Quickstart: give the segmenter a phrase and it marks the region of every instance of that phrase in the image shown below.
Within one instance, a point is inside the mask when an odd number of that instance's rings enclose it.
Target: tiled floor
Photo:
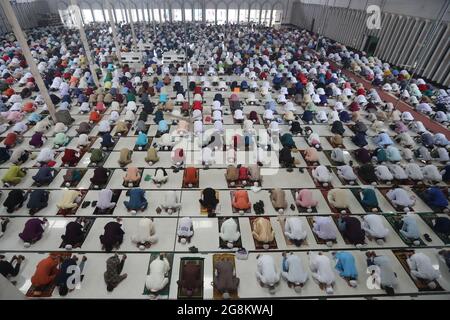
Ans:
[[[143,292],[151,252],[161,252],[174,253],[169,294],[158,298],[176,299],[180,257],[204,257],[204,299],[213,299],[213,273],[212,258],[214,253],[233,252],[237,249],[220,249],[218,217],[238,216],[242,245],[250,252],[247,260],[236,260],[236,272],[241,281],[238,292],[240,298],[316,298],[320,297],[339,298],[386,298],[383,289],[369,289],[365,282],[368,277],[365,251],[373,250],[390,258],[399,279],[399,285],[396,291],[398,299],[406,298],[410,299],[449,298],[450,288],[450,275],[445,263],[439,260],[437,251],[445,245],[417,213],[433,211],[419,198],[413,209],[421,234],[430,233],[432,240],[419,250],[431,258],[435,267],[442,272],[438,281],[444,290],[440,292],[420,292],[392,252],[393,249],[409,248],[385,219],[385,225],[390,231],[382,247],[371,240],[361,250],[347,244],[338,231],[337,243],[331,248],[317,243],[306,219],[314,215],[332,215],[332,211],[306,168],[306,163],[299,153],[295,155],[300,161],[292,173],[278,167],[278,163],[271,163],[262,168],[262,190],[256,193],[247,188],[252,205],[261,199],[265,204],[265,216],[269,217],[275,236],[277,248],[268,250],[256,250],[252,235],[249,217],[256,216],[254,210],[242,216],[232,213],[230,190],[225,179],[225,173],[228,163],[222,161],[224,154],[216,152],[216,163],[206,170],[201,166],[198,138],[180,138],[176,147],[183,146],[188,159],[180,172],[174,173],[170,151],[159,151],[160,162],[151,166],[145,162],[146,151],[134,151],[131,165],[143,169],[142,176],[153,175],[156,167],[166,167],[169,177],[168,182],[159,187],[152,181],[142,178],[139,187],[145,190],[149,205],[146,210],[135,215],[128,212],[123,204],[127,188],[122,185],[125,170],[119,167],[118,161],[120,148],[133,148],[136,138],[132,129],[126,137],[121,137],[102,165],[114,172],[106,188],[122,191],[112,216],[93,216],[94,207],[78,208],[74,216],[56,216],[56,205],[64,191],[61,187],[66,168],[61,168],[60,153],[55,166],[59,171],[53,182],[44,188],[51,191],[48,207],[38,213],[36,217],[46,217],[50,224],[43,237],[29,248],[25,248],[18,236],[29,217],[25,206],[9,215],[4,207],[0,206],[0,216],[12,219],[0,242],[0,253],[5,254],[8,259],[15,254],[23,254],[26,258],[19,275],[15,279],[19,290],[25,294],[29,288],[36,264],[51,252],[65,250],[59,248],[66,224],[78,217],[94,217],[95,221],[82,247],[73,250],[74,254],[86,255],[88,259],[84,271],[84,281],[67,297],[74,298],[126,298],[149,299]],[[323,251],[331,258],[331,251],[348,250],[355,256],[359,276],[357,288],[351,288],[337,275],[334,296],[328,296],[310,277],[300,294],[289,288],[286,282],[281,281],[274,295],[269,294],[268,290],[260,287],[255,276],[257,255],[263,252],[274,257],[277,265],[281,267],[282,251],[291,250],[301,257],[304,267],[309,270],[308,251]],[[279,220],[279,214],[271,205],[269,191],[273,188],[283,188],[289,206],[294,203],[292,191],[305,188],[312,189],[315,198],[319,201],[316,214],[302,213],[287,208],[284,216],[299,215],[307,228],[307,241],[300,248],[286,244]],[[106,223],[118,217],[123,217],[124,240],[117,252],[128,255],[123,272],[129,275],[113,292],[107,292],[103,277],[106,260],[111,255],[102,251],[99,238]],[[158,242],[142,252],[131,240],[141,217],[154,217]],[[201,214],[199,200],[202,188],[213,187],[219,191],[220,205],[216,217],[210,218]],[[177,243],[176,232],[179,218],[187,216],[192,217],[195,234],[190,244]],[[166,213],[156,214],[156,208],[161,205],[166,190],[175,190],[181,202],[181,209],[171,215]],[[199,188],[182,189],[183,169],[186,165],[200,168]],[[10,188],[33,189],[31,176],[36,172],[35,161],[30,159],[21,166],[29,169],[25,178],[16,186],[2,189],[3,193],[0,199],[2,204]],[[343,186],[337,176],[333,174],[332,187],[348,189],[351,213],[360,218],[366,213],[350,190],[351,186]],[[100,190],[90,189],[90,181],[94,168],[89,168],[76,189],[88,189],[84,201],[96,201]],[[320,135],[324,151],[333,149],[325,138],[333,135],[328,124],[314,123],[311,128]],[[73,138],[68,147],[74,147],[77,134],[75,129],[81,121],[87,121],[89,115],[80,115],[75,105],[71,112],[76,121],[67,134]],[[396,212],[383,194],[376,190],[382,214]],[[214,96],[218,91],[214,89],[204,93],[204,113],[208,114]],[[160,141],[155,136],[157,128],[151,115],[146,123],[150,125],[148,134],[154,143]],[[349,139],[354,133],[346,126],[344,144],[346,149],[353,150],[357,148]],[[224,116],[224,129],[241,129],[240,125],[234,125],[231,116]],[[253,159],[249,152],[239,151],[237,164],[247,164],[246,159]],[[302,150],[308,147],[305,137],[294,137],[297,148]],[[333,167],[324,152],[319,151],[319,164]],[[76,167],[88,168],[90,153],[87,152]],[[261,117],[265,108],[244,105],[244,114],[256,109]],[[32,128],[24,134],[25,139],[21,146],[26,147],[34,132]],[[0,165],[0,176],[4,175],[12,163],[6,162]],[[52,146],[52,130],[46,133],[49,138],[43,147]],[[280,124],[281,133],[289,132],[289,125]],[[89,135],[93,139],[97,138],[98,127],[95,127]],[[188,251],[191,246],[197,247],[199,252],[192,254]],[[221,92],[225,99],[232,95],[230,91]],[[91,147],[97,149],[100,145],[98,138]],[[239,96],[242,102],[248,93],[240,92]],[[264,130],[264,125],[255,125],[256,130]],[[369,149],[376,149],[369,137]],[[57,289],[51,297],[59,298]],[[229,113],[228,101],[223,110]],[[301,106],[296,105],[300,114],[303,110]],[[355,187],[363,187],[360,180]],[[158,95],[151,99],[157,103]],[[170,114],[165,114],[166,119],[171,119]],[[177,126],[171,125],[171,132]],[[388,131],[392,136],[396,133]],[[302,173],[299,168],[305,169]]]

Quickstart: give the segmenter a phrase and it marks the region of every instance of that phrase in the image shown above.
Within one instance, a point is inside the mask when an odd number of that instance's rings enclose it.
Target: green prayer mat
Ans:
[[[169,294],[171,278],[171,274],[173,265],[173,253],[169,253],[165,255],[167,259],[171,268],[169,271],[169,278],[168,276],[169,281],[167,285],[161,290],[157,292],[156,293],[152,292],[146,288],[145,283],[144,286],[143,295],[149,295],[168,296]],[[147,275],[151,274],[150,273],[150,265],[154,260],[159,258],[160,252],[153,252],[155,253],[151,253],[151,254],[147,270]]]

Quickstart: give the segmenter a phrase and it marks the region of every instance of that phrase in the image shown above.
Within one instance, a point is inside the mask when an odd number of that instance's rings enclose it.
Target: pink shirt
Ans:
[[[313,207],[317,206],[318,202],[317,200],[313,199],[313,195],[310,189],[303,189],[299,191],[297,196],[296,203],[302,207],[306,208]]]

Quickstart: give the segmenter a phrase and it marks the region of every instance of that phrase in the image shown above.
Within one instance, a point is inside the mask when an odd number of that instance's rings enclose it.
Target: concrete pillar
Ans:
[[[94,65],[88,43],[83,24],[81,22],[81,12],[76,0],[71,0],[71,4],[78,9],[74,10],[76,24],[79,28],[81,41],[82,41],[86,57],[87,58],[90,69],[94,82],[97,87],[100,87],[100,85]]]
[[[30,70],[35,80],[40,92],[49,111],[51,118],[56,122],[56,115],[55,107],[51,99],[47,89],[41,76],[39,72],[35,61],[32,55],[25,36],[20,26],[16,16],[12,7],[10,1],[0,1],[0,3],[4,11],[6,17],[20,45],[23,54],[30,68]]]
[[[137,41],[135,32],[134,27],[133,19],[132,18],[131,11],[128,7],[125,9],[127,17],[129,16],[129,21],[131,29],[132,37],[133,42],[134,50],[137,50]]]
[[[119,44],[116,30],[116,26],[114,21],[112,7],[110,0],[107,0],[106,3],[106,7],[108,11],[108,14],[111,27],[112,31],[113,38],[114,44],[116,48],[116,54],[120,64],[121,62],[121,48]]]

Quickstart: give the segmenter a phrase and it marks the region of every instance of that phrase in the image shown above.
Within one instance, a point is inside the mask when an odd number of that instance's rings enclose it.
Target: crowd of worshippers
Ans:
[[[256,26],[207,26],[200,24],[157,24],[156,33],[136,25],[139,44],[148,39],[151,45],[144,55],[144,67],[139,70],[117,63],[112,37],[104,24],[94,24],[86,29],[102,86],[96,88],[76,31],[63,28],[44,28],[29,31],[30,46],[56,109],[56,122],[45,115],[46,107],[17,43],[5,37],[2,42],[0,64],[1,77],[0,132],[8,131],[0,149],[0,162],[9,164],[1,180],[7,188],[21,183],[27,175],[26,161],[34,160],[39,169],[32,178],[37,186],[46,186],[54,180],[57,151],[63,152],[62,164],[69,167],[63,182],[69,186],[81,180],[82,174],[76,167],[83,149],[90,146],[89,134],[96,127],[101,138],[101,149],[90,149],[92,165],[101,163],[114,146],[110,127],[119,135],[126,135],[132,125],[138,133],[135,144],[138,150],[146,150],[145,161],[151,165],[159,163],[159,150],[171,150],[171,161],[176,170],[185,165],[186,151],[177,145],[178,139],[191,133],[201,136],[202,163],[206,168],[214,164],[214,153],[224,144],[230,147],[227,157],[235,160],[238,148],[257,141],[256,165],[229,166],[226,171],[226,180],[232,186],[244,181],[254,184],[256,192],[260,186],[260,167],[268,163],[266,151],[276,141],[280,141],[279,164],[291,171],[298,164],[292,152],[297,149],[293,138],[298,135],[304,136],[309,146],[305,151],[305,161],[315,164],[312,173],[313,180],[325,187],[330,186],[332,174],[327,167],[319,164],[319,153],[322,149],[320,135],[312,129],[312,124],[328,124],[331,130],[332,160],[339,163],[338,176],[351,184],[357,178],[354,164],[342,149],[345,125],[352,129],[351,141],[357,146],[353,156],[360,165],[357,174],[368,184],[392,184],[392,190],[386,195],[394,206],[409,212],[416,200],[403,188],[395,184],[395,180],[423,181],[431,184],[450,181],[449,142],[444,134],[429,132],[424,124],[414,118],[414,113],[395,109],[392,103],[385,103],[374,89],[367,91],[362,84],[353,82],[323,57],[336,61],[404,100],[419,112],[444,125],[448,125],[449,92],[426,83],[423,79],[412,79],[408,71],[397,69],[375,58],[349,51],[345,47],[322,38],[318,45],[320,56],[312,50],[316,45],[314,36],[305,31],[283,28],[279,30]],[[369,215],[360,229],[345,214],[349,204],[348,196],[338,188],[328,192],[328,202],[343,213],[339,226],[357,243],[363,231],[379,242],[386,236],[378,215]],[[132,161],[133,149],[122,148],[118,162],[121,167],[128,166],[122,180],[129,188],[124,206],[134,214],[149,207],[145,191],[138,186],[142,174]],[[8,191],[3,204],[10,214],[20,209],[26,201],[31,216],[47,207],[52,192],[44,189],[25,190],[16,189]],[[115,207],[112,190],[105,188],[111,171],[98,165],[90,181],[99,191],[98,210],[108,210]],[[27,248],[40,240],[48,225],[48,220],[34,217],[27,221],[19,236]],[[120,219],[108,223],[99,241],[108,253],[121,245],[124,233]],[[329,262],[323,254],[311,255],[313,276],[331,293],[334,281],[325,271]],[[151,218],[142,218],[133,241],[141,248],[157,241],[155,226]],[[276,285],[279,274],[267,255],[258,258],[258,279],[270,288]],[[68,248],[79,246],[84,238],[83,218],[69,223],[62,239]],[[112,290],[127,276],[121,273],[125,259],[114,256],[108,260],[108,289]],[[190,44],[188,50],[189,64],[162,64],[162,54],[168,50],[183,51],[186,39]],[[56,209],[71,210],[81,205],[82,193],[77,190],[64,190]],[[444,209],[448,206],[448,199],[439,187],[429,187],[424,196],[428,205]],[[268,222],[259,219],[254,222],[253,238],[267,244],[273,240],[274,234]],[[243,135],[224,136],[224,106],[228,103],[235,122],[242,125]],[[184,217],[179,220],[177,234],[179,243],[189,243],[194,233],[192,218]],[[219,203],[215,189],[208,188],[202,191],[200,203],[212,216]],[[305,238],[298,220],[289,217],[286,221],[286,233],[296,244]],[[232,206],[240,213],[251,208],[247,190],[239,189],[233,195]],[[232,219],[222,225],[221,237],[231,248],[239,235]],[[243,105],[258,105],[267,128],[256,139],[254,126],[259,120],[256,111],[244,116]],[[167,191],[160,209],[171,213],[180,209],[180,201],[174,191]],[[317,199],[306,190],[297,190],[296,202],[309,210],[317,206]],[[71,116],[77,113],[89,115],[77,128],[76,148],[68,147],[70,139],[68,132],[76,120]],[[317,217],[314,223],[314,233],[328,241],[335,239],[326,229],[327,217]],[[376,212],[378,202],[373,188],[365,188],[360,195],[362,203]],[[157,128],[158,145],[149,147],[146,125],[150,114]],[[132,39],[127,24],[118,28],[123,51],[131,51]],[[287,208],[282,190],[271,191],[271,203],[280,213]],[[165,168],[156,168],[151,178],[157,186],[166,183],[170,177]],[[402,229],[409,239],[418,240],[413,220],[406,216]],[[449,218],[439,217],[433,221],[435,230],[450,234]],[[51,255],[43,266],[56,276],[60,258]],[[179,116],[190,114],[192,124],[185,120],[175,121],[175,131],[169,133],[169,115]],[[204,115],[210,108],[214,134],[205,134]],[[215,95],[211,107],[204,104],[203,93],[212,89],[223,92]],[[188,187],[198,183],[197,171],[190,169],[186,176]],[[370,262],[388,268],[384,259],[370,255]],[[24,134],[31,126],[33,134],[27,146],[24,142]],[[1,218],[2,236],[7,230],[8,218]],[[166,264],[162,256],[159,274],[166,274]],[[392,287],[395,279],[386,280],[385,287]],[[367,148],[370,140],[377,146],[373,151]],[[189,83],[184,83],[182,76],[190,73]],[[24,257],[16,257],[14,271]],[[192,105],[187,104],[188,90],[192,96]],[[284,133],[280,123],[287,123],[289,127]],[[176,93],[175,101],[170,99],[170,90]],[[224,81],[228,75],[240,80]],[[43,147],[49,138],[54,144]],[[303,282],[296,278],[294,284]],[[35,286],[46,284],[38,281]]]
[[[306,269],[301,256],[293,252],[283,252],[281,265],[275,262],[274,255],[264,254],[258,254],[256,258],[256,279],[262,288],[266,288],[270,294],[275,294],[281,279],[287,282],[288,286],[297,293],[301,293],[303,287],[310,277],[326,294],[333,294],[336,281],[336,275],[344,279],[349,287],[356,288],[360,280],[355,257],[350,251],[333,251],[330,255],[320,252],[307,252],[310,271]],[[65,296],[74,290],[82,277],[88,258],[84,256],[80,257],[70,254],[65,256],[55,253],[51,253],[37,264],[36,269],[31,279],[31,283],[37,293],[52,285],[58,287],[59,296]],[[371,271],[371,275],[381,288],[391,295],[395,293],[399,280],[390,257],[373,251],[366,252],[367,266]],[[408,253],[406,261],[410,270],[410,274],[413,279],[423,281],[429,288],[434,289],[438,286],[436,280],[441,276],[439,269],[435,269],[431,260],[426,254],[412,250]],[[232,293],[237,291],[240,283],[236,268],[230,260],[221,259],[214,263],[214,275],[212,284],[221,294],[224,299],[229,299]],[[145,287],[154,295],[164,290],[169,283],[171,266],[166,254],[162,253],[149,264],[149,272],[145,280]],[[128,274],[123,272],[127,256],[115,254],[106,259],[106,270],[104,274],[104,280],[107,292],[112,292],[122,282],[127,279]],[[202,272],[199,265],[185,265],[181,273],[181,278],[177,281],[177,285],[187,292],[187,296],[192,296],[193,292],[203,287]],[[26,258],[22,256],[13,256],[9,262],[4,255],[0,255],[0,274],[8,278],[14,278],[19,274],[21,265]],[[449,266],[450,250],[441,250],[438,256]],[[377,266],[378,270],[372,267]],[[77,278],[73,277],[76,273]]]

